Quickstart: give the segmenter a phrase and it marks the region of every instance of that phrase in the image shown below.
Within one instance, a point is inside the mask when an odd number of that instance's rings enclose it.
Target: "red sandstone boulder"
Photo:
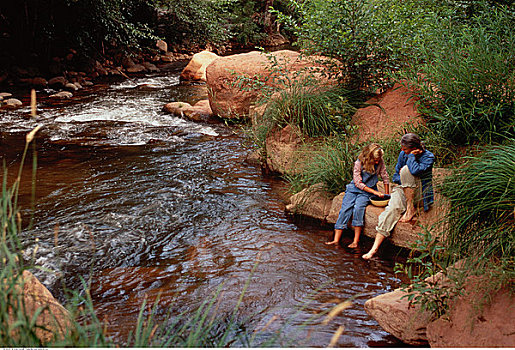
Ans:
[[[49,85],[48,84],[47,80],[41,77],[36,77],[32,79],[32,86],[36,88],[45,88]]]
[[[304,142],[303,137],[299,129],[290,125],[270,133],[265,142],[266,152],[266,163],[269,171],[284,174],[296,174],[302,172],[302,170],[306,161],[306,155],[308,157],[307,146]]]
[[[418,346],[423,345],[427,345],[426,326],[435,318],[428,312],[423,310],[418,306],[412,306],[406,296],[408,294],[400,289],[397,289],[392,292],[386,293],[373,298],[366,301],[364,305],[365,311],[376,320],[381,327],[386,331],[408,344]]]
[[[358,109],[352,118],[352,124],[357,125],[361,129],[358,135],[358,141],[366,141],[373,137],[377,139],[389,137],[393,137],[404,134],[404,129],[411,130],[416,126],[422,123],[422,119],[416,108],[414,100],[409,90],[397,83],[393,88],[389,89],[383,93],[367,101],[370,106]]]
[[[332,194],[324,190],[323,184],[316,184],[294,195],[290,199],[290,204],[286,205],[286,210],[294,214],[303,215],[309,214],[310,217],[324,221],[327,213],[330,209],[332,204]]]
[[[200,101],[199,101],[193,106],[189,109],[184,111],[185,116],[189,119],[195,121],[199,122],[204,121],[209,121],[209,120],[213,115],[209,102],[209,100],[202,100]]]
[[[194,121],[208,121],[213,115],[210,107],[209,100],[202,100],[197,102],[193,107],[189,103],[181,102],[175,102],[169,103],[164,106],[164,110],[174,115],[187,118]]]
[[[451,304],[448,314],[427,325],[427,337],[431,347],[515,347],[515,323],[513,319],[515,312],[514,296],[509,289],[504,288],[493,293],[488,293],[487,286],[492,283],[485,278],[476,276],[468,280],[463,289],[464,293],[456,298]]]
[[[41,311],[36,318],[36,323],[35,331],[36,335],[44,344],[54,340],[54,334],[58,339],[63,337],[66,332],[70,330],[72,324],[69,313],[52,295],[44,285],[39,282],[37,278],[32,275],[29,271],[24,271],[21,279],[17,283],[22,296],[26,314],[30,319],[37,315],[37,312]],[[11,323],[15,321],[14,315],[10,314],[9,317]],[[16,302],[21,302],[21,299]]]
[[[206,67],[219,57],[218,55],[209,51],[202,51],[202,52],[195,54],[191,59],[187,66],[183,70],[180,75],[180,80],[193,81],[206,81]]]
[[[67,82],[66,78],[63,76],[59,76],[52,78],[48,81],[48,85],[51,87],[58,89],[63,88]]]
[[[163,108],[165,111],[171,114],[178,116],[184,116],[184,110],[192,107],[189,103],[181,102],[173,102],[166,104]]]
[[[69,99],[73,97],[73,95],[71,92],[67,91],[61,91],[55,94],[50,95],[49,98],[58,99]]]
[[[278,88],[284,86],[287,77],[292,78],[301,71],[314,76],[322,84],[330,81],[323,76],[324,67],[316,61],[322,57],[302,57],[299,52],[287,50],[273,52],[268,55],[258,51],[221,57],[213,61],[206,69],[206,78],[209,91],[209,99],[213,112],[221,117],[248,117],[250,105],[263,93],[259,89],[248,83],[249,79],[269,86]]]
[[[168,51],[168,47],[166,42],[162,40],[158,40],[157,39],[156,46],[161,52],[166,53]]]
[[[428,343],[432,347],[450,348],[455,347],[513,347],[515,343],[515,323],[511,321],[515,308],[513,293],[507,288],[488,290],[495,286],[495,281],[491,281],[487,271],[483,276],[469,276],[459,291],[463,292],[459,295],[454,294],[458,289],[454,281],[439,273],[425,280],[451,292],[448,313],[437,319],[421,309],[420,305],[411,305],[406,297],[407,293],[399,289],[373,298],[365,302],[365,309],[368,314],[375,318],[382,328],[403,341],[412,345],[424,345]],[[455,266],[459,269],[463,268],[463,264],[459,262]]]
[[[145,66],[141,64],[136,64],[132,66],[131,66],[126,69],[127,72],[132,73],[138,73],[145,72],[146,70]]]
[[[24,104],[21,101],[15,98],[10,98],[6,100],[5,99],[3,107],[1,108],[10,109],[15,109],[20,107]]]
[[[66,83],[64,87],[67,90],[73,92],[78,90],[79,88],[73,83]]]

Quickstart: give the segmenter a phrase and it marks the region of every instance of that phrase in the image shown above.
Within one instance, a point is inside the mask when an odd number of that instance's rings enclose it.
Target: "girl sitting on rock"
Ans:
[[[353,180],[347,185],[340,212],[335,225],[334,241],[326,242],[327,245],[338,244],[344,228],[347,227],[349,221],[352,215],[352,225],[354,228],[354,238],[352,243],[347,247],[352,248],[357,248],[360,236],[363,229],[365,209],[369,202],[370,196],[375,195],[382,197],[389,192],[389,179],[383,159],[384,150],[377,143],[371,143],[363,148],[358,158],[354,163],[353,176]],[[384,184],[385,194],[377,190],[378,175],[380,175]]]

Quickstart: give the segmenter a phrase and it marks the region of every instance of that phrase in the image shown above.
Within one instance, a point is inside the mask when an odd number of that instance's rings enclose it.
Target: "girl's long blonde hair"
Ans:
[[[370,173],[375,173],[375,160],[383,157],[384,152],[380,145],[376,143],[371,143],[363,148],[358,158],[360,161],[364,170]]]

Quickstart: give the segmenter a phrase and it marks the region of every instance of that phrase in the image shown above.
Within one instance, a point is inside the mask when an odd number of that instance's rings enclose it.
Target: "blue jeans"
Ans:
[[[366,206],[369,204],[369,199],[372,194],[358,189],[352,184],[347,185],[345,194],[342,203],[338,218],[335,224],[335,229],[342,229],[346,228],[348,222],[351,216],[353,217],[352,222],[352,226],[364,226],[364,218]]]

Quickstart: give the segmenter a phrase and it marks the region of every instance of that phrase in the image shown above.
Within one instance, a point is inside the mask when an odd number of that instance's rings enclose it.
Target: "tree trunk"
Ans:
[[[272,24],[272,16],[269,11],[272,6],[274,1],[272,0],[265,0],[265,4],[264,21],[264,30],[268,35],[273,34],[274,30]]]

